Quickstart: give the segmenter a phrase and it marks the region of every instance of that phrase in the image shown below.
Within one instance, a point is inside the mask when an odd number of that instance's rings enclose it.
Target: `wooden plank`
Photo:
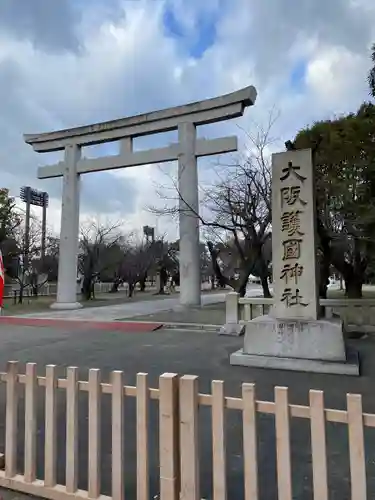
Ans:
[[[46,372],[45,403],[45,449],[44,472],[44,482],[46,486],[51,487],[56,486],[56,406],[56,390],[57,386],[56,369],[56,365],[46,365]]]
[[[36,409],[37,385],[37,365],[34,363],[26,363],[26,370],[25,393],[25,436],[24,459],[24,476],[26,482],[33,482],[36,477],[36,443],[37,421]]]
[[[78,367],[67,367],[67,374],[66,401],[66,485],[67,493],[76,493],[78,486],[78,400],[79,396],[78,387]]]
[[[149,460],[148,437],[149,406],[148,393],[148,377],[146,373],[138,373],[137,378],[136,414],[137,430],[137,500],[149,500],[150,496],[149,491]]]
[[[200,500],[199,467],[199,446],[198,423],[198,377],[194,376],[186,375],[180,378],[180,437],[181,455],[180,459],[181,467],[181,500]]]
[[[178,427],[179,422],[178,401],[178,375],[170,373],[164,373],[159,379],[159,456],[160,466],[160,500],[179,500],[180,483],[179,470],[179,460],[180,454],[179,450]]]
[[[278,488],[278,500],[292,500],[292,485],[291,462],[290,435],[288,397],[288,387],[275,387],[275,415],[276,437],[277,474]]]
[[[350,464],[351,486],[351,495],[352,500],[367,500],[366,474],[366,462],[364,442],[363,420],[362,411],[362,397],[358,394],[347,394],[348,425],[349,439]]]
[[[226,478],[227,474],[226,469],[226,445],[225,422],[225,408],[224,381],[214,380],[212,383],[212,431],[213,475],[213,496],[214,500],[226,500],[227,496],[227,483]]]
[[[123,371],[113,371],[111,375],[112,389],[112,496],[113,500],[124,500],[124,415],[124,410]]]
[[[18,385],[17,380],[18,366],[18,362],[14,361],[7,362],[6,402],[6,417],[5,428],[6,432],[5,441],[5,475],[8,479],[16,475],[17,470],[17,466],[16,462],[17,458],[17,422],[18,400]]]
[[[243,425],[243,444],[244,466],[244,480],[245,500],[258,500],[259,496],[258,487],[258,470],[257,455],[256,410],[255,384],[245,383],[242,386],[242,391],[243,409],[242,413]]]
[[[89,369],[89,397],[88,405],[89,413],[88,417],[89,449],[88,480],[88,497],[94,499],[100,496],[101,481],[100,466],[100,406],[101,398],[100,375],[100,369]]]
[[[324,395],[323,391],[313,390],[309,390],[310,407],[311,429],[312,468],[313,466],[313,482],[314,500],[328,500],[328,485],[327,462],[326,436],[324,406]]]

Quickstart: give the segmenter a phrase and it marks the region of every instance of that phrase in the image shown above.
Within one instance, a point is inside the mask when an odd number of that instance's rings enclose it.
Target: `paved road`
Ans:
[[[99,308],[93,307],[89,307],[73,311],[56,311],[50,310],[42,312],[18,315],[21,317],[34,318],[51,318],[56,319],[102,321],[111,321],[139,316],[141,316],[174,309],[179,306],[179,296],[165,297],[153,300],[130,302],[122,304],[103,306]],[[202,294],[202,305],[214,304],[215,303],[224,302],[226,293],[210,293],[208,294]],[[248,296],[257,295],[261,289],[259,286],[255,285],[248,288]]]
[[[113,369],[124,370],[126,383],[133,385],[137,371],[149,372],[151,386],[157,386],[159,374],[167,371],[182,374],[194,374],[200,376],[200,391],[209,391],[212,378],[225,380],[227,395],[239,395],[241,382],[256,382],[258,399],[272,400],[274,385],[290,386],[290,401],[299,404],[308,404],[308,388],[325,389],[327,407],[345,408],[345,393],[351,392],[363,394],[364,411],[375,413],[374,381],[375,377],[375,340],[369,338],[355,343],[363,355],[363,376],[358,378],[233,367],[228,364],[228,355],[241,345],[243,339],[226,337],[204,332],[181,332],[166,330],[149,333],[129,333],[76,330],[68,325],[64,328],[52,328],[21,327],[0,325],[0,370],[4,370],[6,361],[12,359],[37,362],[41,375],[46,364],[53,363],[60,366],[59,375],[63,376],[67,365],[80,366],[80,379],[86,380],[88,368],[101,368],[104,381]],[[350,498],[349,483],[347,426],[339,424],[327,424],[331,494],[330,499],[339,500]],[[311,465],[309,429],[308,421],[293,419],[291,428],[292,444],[294,496],[297,500],[311,499]],[[261,500],[274,500],[277,496],[275,486],[276,482],[274,417],[261,414],[258,419]],[[242,476],[242,441],[240,412],[231,409],[227,414],[227,433],[229,498],[243,499]],[[206,407],[200,410],[200,451],[202,478],[202,498],[212,499],[211,466],[210,412]],[[126,441],[126,486],[128,498],[135,498],[135,440],[134,400],[129,398],[125,401]],[[102,404],[102,455],[103,493],[110,494],[110,398],[105,394]],[[81,440],[79,444],[80,474],[80,487],[87,488],[87,400],[83,393],[80,400],[79,419]],[[151,433],[153,437],[150,455],[152,495],[158,493],[157,424],[157,405],[154,401],[151,406]],[[59,480],[64,482],[65,396],[59,392],[58,405],[58,440]],[[369,498],[375,498],[375,467],[373,458],[375,447],[375,430],[366,430],[369,482]],[[38,419],[38,476],[43,477],[43,399],[41,395]],[[4,384],[0,384],[0,451],[4,444]],[[23,436],[21,431],[19,435],[19,466],[22,471]]]

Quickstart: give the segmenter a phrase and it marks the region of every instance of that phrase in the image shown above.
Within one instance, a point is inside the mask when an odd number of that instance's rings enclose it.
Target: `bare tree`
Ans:
[[[81,226],[79,247],[80,249],[78,261],[78,269],[83,278],[82,281],[82,293],[86,300],[93,298],[94,288],[95,281],[99,278],[101,273],[111,268],[115,270],[121,261],[123,255],[122,250],[123,238],[119,230],[120,222],[113,223],[109,221],[104,222],[94,219],[88,221]]]
[[[22,220],[13,231],[13,237],[8,239],[3,242],[3,251],[7,257],[7,273],[19,286],[19,292],[18,301],[22,304],[24,295],[26,289],[31,289],[34,296],[37,296],[39,288],[47,282],[50,270],[49,266],[55,264],[51,259],[42,263],[41,256],[41,251],[42,229],[41,222],[37,217],[33,216],[30,220],[29,241],[29,245],[26,249],[25,226]],[[50,240],[48,236],[46,250],[48,255]]]
[[[129,241],[125,247],[118,274],[121,281],[127,283],[129,288],[129,297],[133,296],[136,285],[146,281],[147,275],[154,262],[153,249],[154,242],[142,242]]]
[[[176,280],[176,270],[178,273],[178,261],[176,255],[178,252],[178,245],[176,248],[176,243],[167,243],[161,238],[155,241],[149,242],[139,241],[135,238],[128,238],[127,243],[124,248],[123,260],[122,260],[118,274],[119,280],[128,284],[129,288],[129,296],[132,296],[137,284],[145,283],[146,279],[150,272],[159,273],[160,279],[158,293],[163,293],[167,278],[172,274]]]
[[[276,118],[272,113],[266,128],[259,127],[255,135],[247,134],[250,146],[245,157],[230,164],[219,164],[216,170],[218,181],[203,190],[202,214],[196,214],[205,230],[207,243],[211,258],[213,270],[221,286],[229,285],[243,296],[246,292],[247,281],[252,273],[259,276],[262,284],[264,296],[270,297],[268,282],[271,258],[271,169],[269,147],[273,141],[269,134]],[[156,214],[174,216],[182,210],[175,205],[161,208],[149,207],[149,210]],[[172,201],[161,188],[159,195],[165,199]],[[177,194],[175,201],[181,200],[181,196],[175,183]],[[232,258],[231,266],[228,266],[228,255]]]

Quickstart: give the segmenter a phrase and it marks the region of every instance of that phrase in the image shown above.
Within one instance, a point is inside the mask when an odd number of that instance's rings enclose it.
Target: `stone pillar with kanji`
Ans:
[[[347,349],[344,342],[342,321],[338,318],[319,318],[317,256],[316,211],[314,172],[311,149],[305,149],[272,154],[272,251],[273,303],[269,315],[260,316],[246,323],[243,349],[234,352],[230,357],[230,364],[235,365],[314,372],[359,375],[358,354]]]
[[[272,256],[274,305],[271,312],[272,316],[278,319],[307,319],[316,320],[318,316],[318,296],[316,256],[316,219],[313,170],[310,149],[274,154],[272,160],[272,208],[273,212],[272,223]]]

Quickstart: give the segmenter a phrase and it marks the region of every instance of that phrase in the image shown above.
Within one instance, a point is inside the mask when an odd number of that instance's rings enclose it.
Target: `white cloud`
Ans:
[[[368,65],[368,61],[362,56],[352,52],[344,47],[332,47],[321,48],[311,59],[308,66],[306,79],[315,100],[319,102],[321,106],[333,109],[340,109],[343,102],[345,107],[354,106],[357,99],[358,94],[365,95],[366,89],[366,79],[362,77],[362,82],[358,82],[358,75],[366,75]]]
[[[51,195],[50,221],[55,229],[59,227],[59,201],[61,182],[57,180],[38,182],[36,178],[37,164],[54,162],[59,155],[38,155],[23,143],[22,133],[44,131],[111,119],[215,96],[252,84],[258,88],[258,101],[243,119],[206,128],[199,134],[212,135],[242,134],[235,124],[248,128],[254,121],[265,122],[274,105],[282,113],[272,135],[279,135],[282,141],[293,137],[297,130],[314,120],[353,110],[367,97],[366,73],[370,63],[368,49],[375,36],[375,10],[370,0],[333,0],[320,9],[314,0],[301,0],[288,10],[277,0],[237,0],[183,1],[157,0],[84,2],[65,0],[64,9],[83,8],[72,23],[73,29],[60,29],[57,39],[50,31],[37,43],[36,35],[19,34],[15,25],[0,34],[0,96],[3,100],[0,118],[0,158],[3,184],[16,194],[21,184],[29,184],[49,191]],[[159,220],[145,211],[144,207],[155,201],[155,183],[168,182],[156,166],[146,166],[83,178],[82,216],[102,211],[124,220],[129,227],[140,228],[145,224],[157,224],[160,233],[168,231],[173,238],[177,233],[175,223]],[[215,43],[198,59],[191,58],[184,44],[197,35],[195,28],[196,20],[210,12],[217,17]],[[166,6],[174,11],[186,31],[187,40],[178,40],[166,35],[163,14]],[[290,77],[295,65],[301,62],[306,66],[305,79],[298,89],[291,85]],[[161,138],[143,141],[143,146],[160,144]],[[203,181],[209,174],[203,163],[199,173]],[[51,22],[64,24],[65,18],[53,18]]]

